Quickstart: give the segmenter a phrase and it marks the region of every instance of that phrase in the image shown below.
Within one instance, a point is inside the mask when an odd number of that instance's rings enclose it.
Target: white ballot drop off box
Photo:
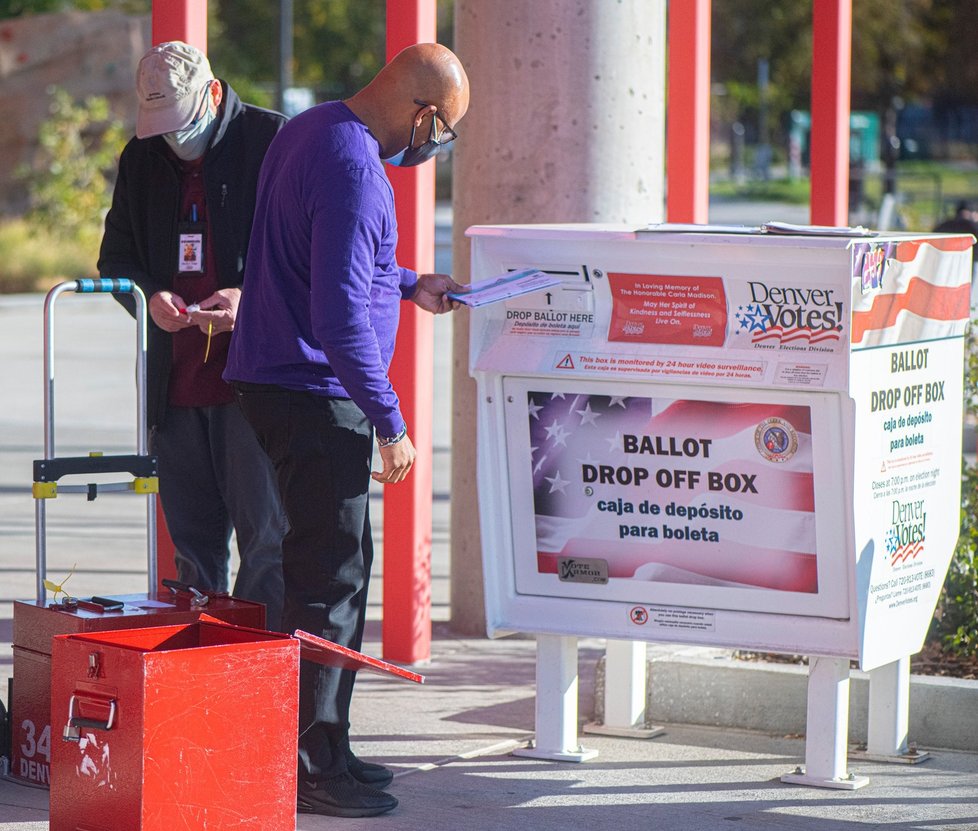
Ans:
[[[619,641],[664,641],[809,655],[807,764],[785,780],[848,789],[866,782],[846,773],[849,661],[869,671],[898,669],[895,688],[885,694],[891,734],[905,724],[905,699],[898,676],[922,645],[959,533],[962,414],[963,333],[969,316],[972,237],[794,229],[796,233],[667,226],[540,225],[470,227],[473,281],[528,267],[559,277],[559,285],[472,311],[469,367],[478,384],[478,476],[488,633],[529,632],[538,638],[537,754],[545,758],[587,759],[576,739],[576,636],[597,636]]]

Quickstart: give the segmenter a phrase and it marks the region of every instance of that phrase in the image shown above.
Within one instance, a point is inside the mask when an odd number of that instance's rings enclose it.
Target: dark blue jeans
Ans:
[[[164,426],[153,431],[150,450],[158,457],[161,501],[168,528],[176,549],[175,559],[178,579],[197,588],[218,591],[229,590],[230,538],[235,532],[240,563],[232,594],[240,598],[266,604],[266,627],[280,630],[283,592],[282,541],[287,527],[271,465],[236,404],[229,404],[198,408],[168,407]]]
[[[373,430],[360,408],[349,399],[329,398],[272,386],[235,382],[237,402],[272,461],[290,528],[283,543],[285,598],[283,620],[287,633],[298,628],[357,651],[361,648],[373,552],[368,507]],[[299,728],[299,778],[314,781],[346,771],[345,751],[349,741],[349,715],[355,672],[324,667],[304,660],[300,670]]]

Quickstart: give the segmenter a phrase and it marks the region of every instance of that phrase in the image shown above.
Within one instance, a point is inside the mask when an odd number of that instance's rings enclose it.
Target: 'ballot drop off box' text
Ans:
[[[575,225],[471,228],[473,282],[517,268],[535,267],[561,279],[558,286],[473,311],[469,367],[478,384],[479,478],[488,629],[538,633],[538,667],[562,696],[577,669],[545,670],[547,661],[562,667],[579,634],[628,641],[669,641],[811,655],[807,785],[846,780],[844,744],[850,658],[868,671],[898,662],[921,648],[959,532],[963,335],[969,312],[972,239],[968,236],[740,233]],[[811,755],[812,719],[833,720],[830,744]],[[549,758],[572,753],[566,726],[556,726]],[[812,683],[832,699],[823,718],[812,711]]]

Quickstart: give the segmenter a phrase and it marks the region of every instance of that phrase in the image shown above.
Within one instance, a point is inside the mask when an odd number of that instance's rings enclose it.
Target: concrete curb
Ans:
[[[726,656],[706,657],[664,656],[650,657],[647,668],[646,721],[653,724],[662,722],[755,730],[785,736],[802,736],[806,731],[807,667],[736,660]],[[910,687],[910,717],[909,740],[924,748],[978,751],[978,682],[933,676],[912,675]],[[854,744],[866,742],[868,685],[868,673],[855,670],[851,673],[849,739]],[[596,666],[594,711],[597,722],[603,720],[604,658]]]

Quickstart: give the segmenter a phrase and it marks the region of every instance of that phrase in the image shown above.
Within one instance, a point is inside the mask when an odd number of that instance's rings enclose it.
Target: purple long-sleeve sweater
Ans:
[[[288,122],[271,143],[261,168],[253,230],[246,263],[245,277],[224,379],[275,385],[325,396],[351,398],[362,409],[380,435],[393,436],[404,427],[396,395],[387,377],[398,323],[400,301],[414,295],[417,274],[396,264],[397,231],[392,188],[380,162],[378,141],[343,102],[328,102],[306,111]]]

